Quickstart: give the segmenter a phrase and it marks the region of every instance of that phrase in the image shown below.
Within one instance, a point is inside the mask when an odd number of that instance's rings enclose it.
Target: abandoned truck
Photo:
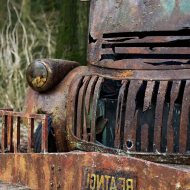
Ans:
[[[190,111],[190,0],[91,0],[87,56],[88,66],[79,66],[78,63],[64,60],[46,59],[36,59],[28,67],[26,77],[30,87],[24,101],[24,113],[14,112],[9,109],[1,109],[0,113],[2,117],[2,132],[0,162],[0,180],[29,187],[33,189],[62,189],[66,190],[91,189],[99,190],[172,189],[190,189]],[[22,117],[24,123],[28,128],[28,142],[27,153],[20,153],[20,126]],[[34,119],[42,120],[34,134]]]

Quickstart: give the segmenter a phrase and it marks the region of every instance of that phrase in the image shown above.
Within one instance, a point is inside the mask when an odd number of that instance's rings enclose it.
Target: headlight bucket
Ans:
[[[63,79],[67,73],[75,67],[80,65],[76,62],[68,61],[56,59],[35,59],[28,67],[26,73],[26,78],[28,83],[32,89],[39,92],[43,92],[53,87]]]

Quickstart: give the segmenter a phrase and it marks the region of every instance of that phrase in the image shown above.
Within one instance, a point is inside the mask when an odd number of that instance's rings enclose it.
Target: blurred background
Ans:
[[[88,25],[90,2],[80,2],[80,0],[1,0],[0,11],[0,108],[14,108],[15,111],[22,111],[23,100],[28,87],[25,77],[26,70],[31,61],[37,58],[51,58],[71,60],[79,62],[82,65],[86,65],[87,38],[88,34]]]

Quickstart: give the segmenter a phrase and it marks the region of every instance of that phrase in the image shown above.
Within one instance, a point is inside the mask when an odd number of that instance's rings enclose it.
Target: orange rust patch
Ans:
[[[122,71],[119,75],[118,73],[118,77],[124,77],[131,76],[135,73],[134,72],[129,70],[124,70],[126,71]]]

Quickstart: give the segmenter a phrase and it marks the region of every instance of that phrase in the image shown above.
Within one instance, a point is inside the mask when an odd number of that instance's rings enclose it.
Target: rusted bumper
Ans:
[[[188,166],[184,167],[178,165],[178,168],[175,168],[175,165],[163,165],[154,163],[139,159],[120,156],[107,154],[75,152],[76,153],[48,154],[0,154],[0,180],[6,181],[22,185],[27,186],[33,189],[61,189],[65,190],[92,189],[125,189],[129,188],[134,189],[190,189],[190,170]],[[125,183],[131,180],[131,183]],[[133,185],[133,188],[129,187]]]

